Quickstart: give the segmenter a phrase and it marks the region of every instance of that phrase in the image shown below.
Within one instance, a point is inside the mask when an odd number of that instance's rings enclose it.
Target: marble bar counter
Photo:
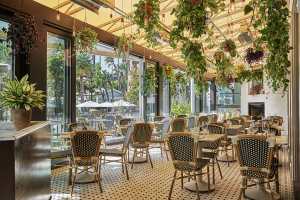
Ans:
[[[0,122],[0,190],[1,200],[49,200],[51,196],[51,154],[50,131],[50,122],[46,121],[37,121],[32,123],[30,127],[23,129],[19,131],[15,131],[12,122]]]

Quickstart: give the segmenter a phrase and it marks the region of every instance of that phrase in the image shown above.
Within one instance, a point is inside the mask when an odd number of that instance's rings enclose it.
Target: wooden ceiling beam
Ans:
[[[71,2],[67,0],[68,1],[65,1],[61,3],[56,6],[52,7],[52,9],[56,10],[61,8],[71,3]]]
[[[69,14],[69,16],[81,11],[81,10],[85,10],[84,9],[83,7],[79,7],[67,13],[68,16]]]
[[[67,14],[69,11],[74,5],[74,3],[72,3],[64,13],[65,14]]]
[[[113,33],[117,31],[121,30],[130,26],[134,24],[131,22],[127,24],[122,27],[119,27],[114,29],[110,31],[109,32],[109,33]]]

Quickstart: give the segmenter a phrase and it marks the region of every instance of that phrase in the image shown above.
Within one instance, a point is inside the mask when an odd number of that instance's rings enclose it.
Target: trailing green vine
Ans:
[[[238,76],[237,81],[241,83],[242,85],[244,82],[248,82],[252,81],[255,82],[260,81],[263,77],[263,68],[258,68],[260,69],[247,70],[243,70],[237,73]]]
[[[282,87],[283,88],[282,92],[284,93],[287,89],[289,81],[286,75],[290,74],[289,68],[291,63],[288,59],[288,54],[292,48],[288,46],[289,38],[289,32],[290,26],[289,24],[290,12],[287,6],[287,0],[251,0],[248,5],[245,6],[245,14],[252,12],[257,11],[257,15],[261,16],[253,24],[253,28],[257,29],[262,36],[255,41],[256,44],[260,44],[265,43],[269,53],[264,66],[264,70],[268,71],[268,76],[266,77],[268,85],[272,87],[274,93]],[[259,30],[260,26],[263,29]]]
[[[118,43],[117,54],[118,58],[122,58],[122,61],[125,62],[126,62],[126,58],[128,57],[130,52],[132,49],[134,43],[135,37],[136,39],[136,34],[128,34],[122,33],[119,37]]]
[[[208,24],[209,13],[210,17],[217,13],[220,9],[223,10],[225,5],[221,0],[216,1],[214,0],[201,1],[197,1],[196,5],[191,5],[190,1],[182,0],[178,0],[178,6],[174,8],[171,14],[174,14],[177,19],[173,21],[173,28],[170,33],[170,44],[172,48],[176,49],[179,47],[182,53],[182,57],[187,65],[186,67],[186,71],[195,81],[195,88],[197,92],[197,95],[202,95],[203,89],[208,89],[209,85],[206,80],[205,75],[207,71],[207,65],[205,56],[203,55],[204,51],[202,43],[198,40],[203,34],[207,34],[207,38],[205,42],[209,43],[213,41],[211,39],[214,34],[212,30],[214,28],[214,24],[211,25],[211,28]],[[215,45],[210,43],[209,48],[211,48]]]
[[[138,26],[138,30],[140,33],[140,29],[144,29],[147,33],[146,38],[148,44],[147,47],[152,47],[152,48],[156,46],[157,37],[154,31],[162,30],[162,27],[160,23],[159,24],[160,18],[160,1],[158,0],[141,0],[136,4],[133,6],[137,8],[136,9],[131,17]],[[152,8],[149,7],[151,6]]]
[[[158,79],[159,75],[155,67],[147,67],[144,71],[142,77],[143,81],[142,90],[144,95],[146,96],[152,93],[155,95],[156,95],[156,89],[158,86]]]
[[[81,53],[85,53],[89,50],[91,51],[95,49],[95,47],[98,43],[97,33],[95,31],[88,27],[83,27],[81,30],[77,31],[74,43],[74,51],[78,51]]]
[[[238,52],[237,54],[236,46],[235,42],[233,40],[229,39],[230,40],[226,40],[220,44],[220,48],[226,52],[230,52],[229,53],[231,57],[237,57],[235,56],[239,57]]]

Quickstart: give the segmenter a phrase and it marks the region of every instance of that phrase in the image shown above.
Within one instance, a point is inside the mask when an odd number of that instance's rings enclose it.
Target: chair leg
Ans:
[[[215,184],[215,172],[214,159],[212,159],[212,164],[213,178],[213,184]]]
[[[267,188],[270,192],[271,190],[270,183],[267,181]],[[269,192],[271,200],[275,200],[274,199],[272,192],[270,194]]]
[[[200,200],[199,189],[198,190],[198,185],[197,181],[195,181],[195,184],[197,196],[198,200]],[[194,180],[198,180],[196,178],[196,176],[195,171],[194,173],[193,171]]]
[[[136,153],[136,149],[134,149],[134,153],[133,156],[131,169],[133,169],[134,160]]]
[[[233,144],[231,144],[232,154],[233,162],[235,157],[234,154],[234,149]]]
[[[230,167],[228,158],[228,154],[226,146],[224,147],[225,149],[225,153],[228,166],[229,167]]]
[[[128,170],[127,166],[127,162],[126,155],[124,157],[124,163],[126,172],[127,180],[129,180]]]
[[[100,180],[100,175],[97,171],[96,167],[94,167],[98,181],[98,182],[100,189],[101,193],[103,193],[103,191]]]
[[[190,170],[188,173],[188,182],[190,182]]]
[[[168,199],[170,200],[171,198],[171,196],[174,184],[176,176],[177,170],[175,170],[173,180],[172,181],[170,190]]]
[[[124,162],[124,157],[122,157],[122,172],[124,175],[124,164],[123,166]]]
[[[98,169],[98,173],[101,174],[101,170],[102,162],[102,155],[100,155],[100,160],[99,164],[100,162]]]
[[[276,193],[279,193],[279,187],[278,174],[278,168],[275,173],[275,183]]]
[[[183,171],[181,171],[181,187],[183,190]]]
[[[153,165],[151,159],[148,147],[146,150],[146,154],[148,154],[149,160],[152,168],[153,170]]]
[[[68,185],[71,185],[72,171],[72,163],[70,158],[69,160],[69,166],[68,179]]]
[[[221,178],[222,179],[223,179],[222,174],[219,163],[217,159],[217,156],[216,159],[215,157],[216,161],[219,171]]]
[[[242,188],[241,186],[239,195],[238,200],[241,200],[242,195],[244,190],[244,187],[243,189],[245,180],[244,178],[242,181]]]
[[[164,141],[164,150],[166,154],[167,159],[169,162],[169,160],[166,148],[166,143]]]
[[[72,187],[70,196],[72,197],[73,192],[75,184],[75,182],[77,171],[77,167],[75,167],[75,172],[73,178]]]
[[[210,176],[209,167],[209,163],[207,166],[207,173],[208,187],[208,192],[210,193],[211,192],[210,187]],[[196,180],[196,179],[195,178],[195,180]]]

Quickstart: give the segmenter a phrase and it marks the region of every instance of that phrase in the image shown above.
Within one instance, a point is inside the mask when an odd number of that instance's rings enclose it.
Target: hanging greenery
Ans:
[[[246,67],[242,64],[241,64],[237,66],[236,67],[236,71],[239,72],[243,71],[245,68]]]
[[[123,63],[126,62],[126,59],[129,55],[129,53],[132,49],[134,42],[134,41],[136,38],[136,34],[128,34],[122,33],[119,37],[118,43],[117,54],[118,58],[122,58],[122,61]]]
[[[150,95],[148,94],[153,93],[155,96],[156,94],[156,89],[158,86],[158,79],[159,75],[155,67],[147,67],[144,71],[142,76],[143,82],[142,88],[144,96]]]
[[[220,48],[226,52],[230,52],[229,53],[231,57],[237,57],[235,56],[239,57],[238,52],[237,54],[236,46],[235,42],[233,40],[229,39],[230,40],[226,40],[220,44]]]
[[[219,74],[218,75],[216,79],[217,80],[216,84],[219,86],[224,87],[222,88],[226,87],[229,87],[230,84],[236,81],[235,80],[235,79],[232,72],[228,73],[222,72]]]
[[[154,48],[157,44],[156,45],[157,37],[155,30],[156,31],[162,30],[162,27],[160,23],[159,24],[160,18],[160,1],[158,0],[141,0],[136,4],[133,6],[137,8],[136,9],[131,17],[134,22],[138,25],[138,30],[140,33],[140,29],[144,29],[147,33],[146,38],[148,44],[147,47],[149,47]]]
[[[23,16],[16,12],[10,20],[10,24],[8,28],[9,29],[3,28],[2,27],[3,32],[7,34],[7,38],[5,40],[9,45],[7,45],[7,48],[11,48],[12,50],[12,54],[15,55],[20,53],[21,54],[26,54],[26,63],[30,65],[30,53],[33,49],[36,50],[37,48],[36,42],[39,40],[39,34],[37,30],[37,25],[36,27],[34,16],[30,15]],[[4,40],[0,39],[1,44]]]
[[[262,61],[262,59],[264,55],[264,51],[262,47],[260,45],[259,47],[255,48],[257,47],[251,47],[247,48],[245,56],[245,60],[251,65],[252,63]]]
[[[290,12],[287,6],[287,0],[251,0],[248,5],[245,6],[245,16],[252,11],[254,17],[254,10],[257,11],[256,15],[259,15],[259,19],[257,19],[253,25],[254,28],[260,32],[261,37],[255,40],[255,43],[259,45],[264,42],[269,52],[264,69],[269,72],[267,77],[266,77],[268,85],[272,87],[274,93],[282,87],[283,94],[287,89],[289,81],[286,75],[290,74],[289,68],[291,63],[288,59],[288,55],[292,47],[289,47],[289,32],[290,26],[289,24]],[[254,20],[255,18],[251,19]]]
[[[86,53],[95,49],[95,47],[98,43],[97,33],[95,31],[88,27],[83,27],[81,30],[77,31],[74,43],[74,49],[73,49],[75,52]]]
[[[233,66],[231,62],[230,58],[227,58],[224,52],[223,52],[219,50],[214,53],[214,57],[212,58],[216,59],[211,62],[216,66],[217,75],[218,74],[221,72],[227,71],[231,71],[231,70]]]
[[[182,94],[186,92],[187,82],[187,78],[185,74],[179,71],[176,73],[172,66],[168,65],[167,66],[163,68],[163,76],[164,78],[168,77],[170,82],[171,94],[171,96],[175,96],[177,93],[177,89],[179,89],[179,93]],[[169,74],[168,76],[168,72],[170,70]]]
[[[205,56],[203,55],[204,51],[202,43],[197,40],[204,34],[208,35],[205,42],[210,43],[207,48],[213,48],[215,45],[212,40],[214,25],[209,26],[207,22],[208,18],[219,12],[220,9],[223,10],[225,5],[221,0],[216,1],[212,0],[202,1],[195,1],[178,0],[178,6],[174,8],[171,14],[174,14],[177,19],[173,21],[173,28],[170,33],[170,44],[172,48],[176,49],[179,47],[182,53],[182,57],[187,65],[186,67],[186,71],[195,81],[195,88],[197,92],[197,95],[202,95],[204,89],[208,89],[209,85],[206,80],[205,75],[207,71],[207,66]]]
[[[242,85],[244,82],[248,82],[252,81],[256,82],[261,80],[263,77],[263,68],[258,68],[260,69],[247,70],[243,70],[237,73],[238,79],[237,77],[237,81],[241,83]]]

